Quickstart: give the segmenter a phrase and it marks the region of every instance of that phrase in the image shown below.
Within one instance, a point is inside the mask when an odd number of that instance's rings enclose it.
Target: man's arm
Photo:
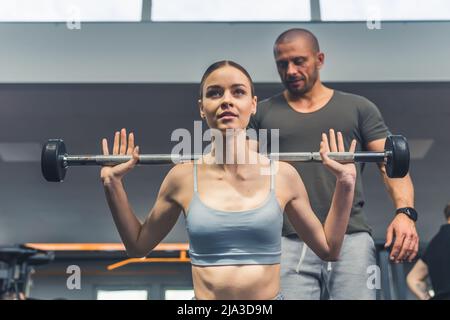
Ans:
[[[385,247],[389,247],[392,242],[395,235],[395,241],[389,258],[397,263],[407,259],[410,263],[415,258],[418,252],[419,238],[414,221],[404,214],[400,213],[395,216],[387,229]],[[409,174],[402,178],[388,178],[384,164],[379,164],[379,168],[383,178],[384,183],[396,209],[404,207],[414,207],[414,188],[411,178]],[[367,149],[371,151],[377,151],[379,152],[384,150],[385,139],[379,139],[367,143]]]
[[[425,280],[428,276],[428,268],[426,264],[425,264],[423,260],[419,259],[414,266],[407,276],[407,283],[409,288],[418,299],[422,300],[426,300],[430,299],[427,289],[427,284]]]

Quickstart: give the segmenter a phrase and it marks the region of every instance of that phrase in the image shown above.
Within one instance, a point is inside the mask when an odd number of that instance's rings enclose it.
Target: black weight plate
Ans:
[[[67,170],[63,165],[63,161],[62,156],[66,154],[66,149],[63,140],[59,139],[50,139],[43,147],[41,157],[41,167],[42,173],[44,177],[47,181],[54,182],[59,182],[63,181]]]
[[[409,170],[410,156],[409,147],[406,138],[400,135],[392,135],[387,137],[385,144],[385,150],[388,154],[386,165],[386,169],[388,177],[393,178],[400,178],[405,177]]]

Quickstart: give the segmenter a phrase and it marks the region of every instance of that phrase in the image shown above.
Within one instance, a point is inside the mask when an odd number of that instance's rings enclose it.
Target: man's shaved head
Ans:
[[[324,55],[320,50],[318,41],[314,34],[308,30],[299,28],[294,28],[286,31],[279,35],[274,44],[274,55],[279,75],[285,87],[291,96],[299,97],[311,91],[314,86],[320,79],[319,70],[322,66],[324,61]]]
[[[276,50],[279,44],[283,43],[290,42],[298,38],[302,38],[307,40],[308,41],[313,52],[316,53],[320,52],[319,42],[314,34],[308,30],[300,28],[294,28],[283,32],[283,33],[279,35],[275,42],[274,47],[274,52],[276,55]]]

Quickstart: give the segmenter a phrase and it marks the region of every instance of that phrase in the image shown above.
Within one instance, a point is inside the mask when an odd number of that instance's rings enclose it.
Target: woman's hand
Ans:
[[[335,175],[338,181],[355,181],[356,177],[356,168],[354,163],[347,163],[343,164],[329,158],[328,156],[328,152],[345,152],[345,150],[342,133],[337,131],[337,140],[334,129],[330,129],[329,132],[330,137],[329,142],[327,136],[324,132],[322,135],[322,140],[320,146],[320,155],[321,155],[323,164]],[[349,152],[355,152],[356,146],[356,141],[354,138],[349,149]]]
[[[112,155],[132,155],[132,157],[129,161],[113,166],[103,166],[101,170],[101,178],[104,183],[109,183],[112,179],[117,180],[121,180],[124,176],[126,174],[134,168],[139,159],[139,147],[134,145],[134,134],[130,133],[128,137],[128,147],[127,144],[127,136],[126,129],[122,129],[121,132],[116,131],[114,138],[114,143],[112,151]],[[105,137],[102,142],[103,155],[110,155],[109,151],[107,139]]]

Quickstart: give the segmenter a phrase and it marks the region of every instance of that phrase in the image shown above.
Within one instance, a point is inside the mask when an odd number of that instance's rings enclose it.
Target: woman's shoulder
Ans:
[[[297,185],[302,181],[299,173],[295,167],[288,162],[280,161],[276,161],[274,162],[276,173],[277,185],[280,187],[284,187],[288,190],[291,190],[293,186]]]
[[[273,159],[272,160],[265,155],[263,154],[258,154],[258,162],[261,166],[266,167],[268,167],[271,163],[272,161],[273,169],[272,167],[273,173],[273,174],[279,177],[291,178],[299,176],[298,170],[294,168],[290,163]]]
[[[163,184],[168,187],[167,191],[174,191],[179,190],[186,184],[192,184],[193,170],[193,161],[179,163],[173,166],[166,175]]]
[[[188,161],[186,162],[178,163],[173,166],[169,171],[166,176],[167,179],[172,179],[176,180],[179,179],[183,179],[189,176],[192,176],[193,168],[193,161]]]
[[[302,183],[301,178],[296,168],[287,162],[281,161],[274,161],[274,166],[276,174],[276,192],[280,202],[286,204],[290,201],[298,196],[298,193],[301,189]]]
[[[178,163],[171,168],[167,174],[164,180],[163,184],[161,188],[160,195],[175,202],[179,204],[181,208],[187,208],[189,202],[192,196],[193,187],[193,161]]]
[[[283,161],[274,160],[274,164],[278,169],[277,174],[281,174],[280,175],[289,177],[294,176],[299,176],[299,174],[297,170],[294,166],[287,162]]]

